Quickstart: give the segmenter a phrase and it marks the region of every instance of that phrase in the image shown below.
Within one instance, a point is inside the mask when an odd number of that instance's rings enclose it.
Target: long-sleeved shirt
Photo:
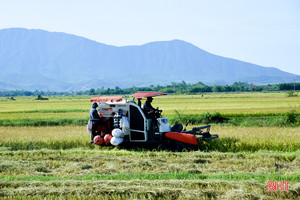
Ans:
[[[100,120],[100,117],[96,109],[97,108],[93,108],[93,106],[90,110],[90,113],[89,111],[91,121],[95,121]]]

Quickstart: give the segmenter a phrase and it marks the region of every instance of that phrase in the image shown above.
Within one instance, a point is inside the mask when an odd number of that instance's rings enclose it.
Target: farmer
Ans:
[[[155,117],[155,115],[156,109],[152,107],[151,103],[153,99],[152,97],[147,97],[147,99],[143,106],[143,109],[145,114],[147,118],[151,118],[154,119]]]
[[[92,106],[89,113],[90,115],[90,119],[92,122],[92,128],[91,141],[92,139],[91,143],[93,143],[93,140],[96,135],[96,131],[99,125],[103,124],[103,120],[100,117],[96,108],[98,107],[98,105],[95,101],[92,105]]]

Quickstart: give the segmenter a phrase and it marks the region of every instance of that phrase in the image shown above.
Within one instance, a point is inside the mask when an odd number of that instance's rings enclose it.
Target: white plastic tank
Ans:
[[[171,131],[171,127],[170,126],[167,118],[157,118],[157,120],[159,128],[159,132],[169,132]]]
[[[124,138],[120,137],[112,137],[110,143],[115,146],[119,145],[120,144],[124,141]]]
[[[116,128],[112,130],[112,133],[113,137],[119,138],[120,137],[124,137],[124,133],[121,129],[117,128]]]

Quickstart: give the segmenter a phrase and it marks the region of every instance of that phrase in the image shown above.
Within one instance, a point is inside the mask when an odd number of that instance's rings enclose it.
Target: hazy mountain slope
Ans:
[[[55,90],[75,90],[105,87],[113,87],[117,86],[124,87],[148,85],[153,84],[165,84],[174,81],[198,82],[199,81],[210,84],[218,82],[225,83],[231,83],[234,81],[246,81],[260,84],[271,83],[290,82],[298,76],[272,68],[268,68],[228,58],[217,56],[209,53],[189,43],[178,40],[148,43],[140,46],[129,46],[119,47],[102,44],[82,37],[63,33],[51,32],[40,30],[33,30],[18,28],[0,30],[0,89]]]

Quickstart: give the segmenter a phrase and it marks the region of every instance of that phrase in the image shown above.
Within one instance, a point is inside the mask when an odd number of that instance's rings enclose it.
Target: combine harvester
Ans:
[[[187,151],[197,150],[199,140],[200,141],[207,141],[218,137],[218,135],[210,135],[210,125],[200,127],[196,127],[189,131],[183,130],[182,124],[176,124],[171,128],[167,118],[161,116],[162,110],[156,108],[154,118],[147,118],[142,107],[134,101],[136,99],[140,100],[145,98],[166,95],[166,93],[154,92],[138,92],[132,95],[134,100],[128,100],[128,98],[119,96],[99,97],[94,97],[90,101],[98,103],[98,111],[100,115],[104,120],[109,130],[108,133],[104,133],[99,129],[98,135],[94,139],[94,143],[100,145],[104,144],[103,141],[108,144],[118,145],[127,148],[137,147],[146,148],[158,148],[172,151],[176,151],[189,150]],[[91,123],[89,120],[88,126],[88,130],[91,134]]]

